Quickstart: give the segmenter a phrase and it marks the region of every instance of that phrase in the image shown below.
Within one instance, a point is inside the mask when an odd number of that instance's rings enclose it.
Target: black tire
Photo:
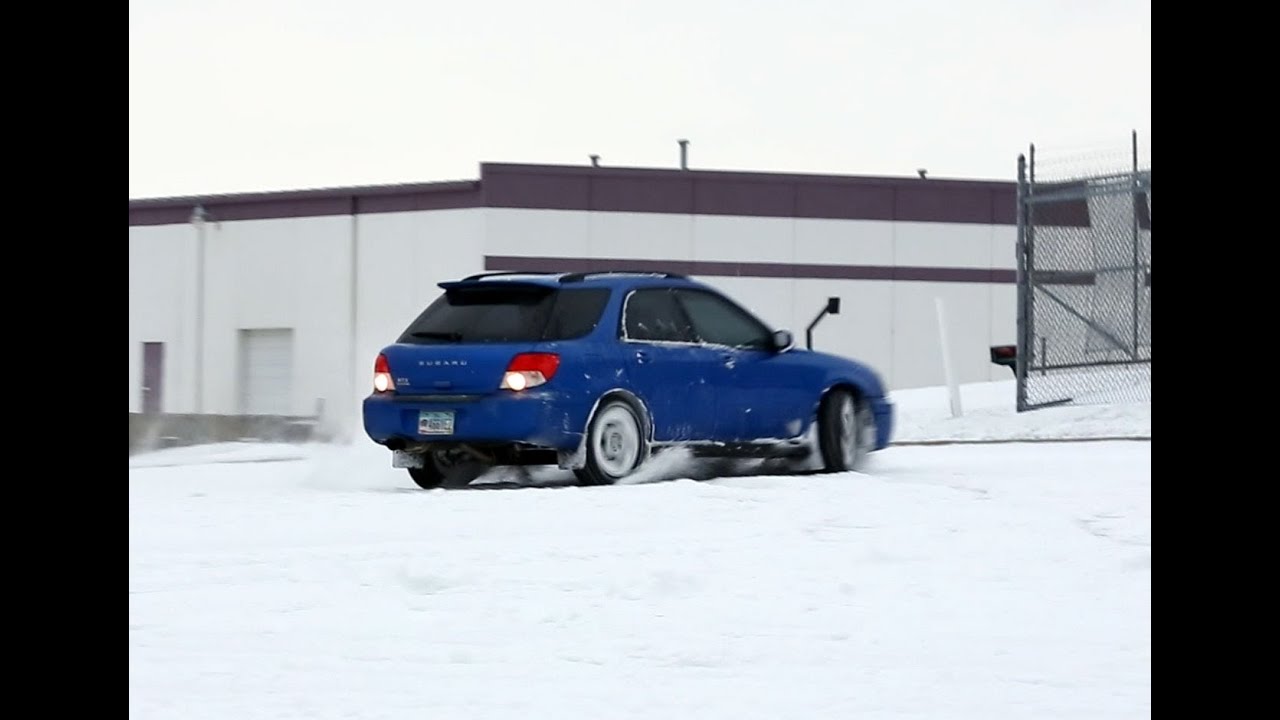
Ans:
[[[593,417],[587,432],[585,446],[586,458],[584,467],[575,471],[579,484],[592,486],[611,485],[631,474],[644,462],[648,453],[648,444],[643,426],[642,415],[631,403],[621,399],[614,399],[603,402]]]
[[[835,389],[825,397],[819,408],[819,438],[824,470],[828,472],[840,472],[860,470],[870,449],[867,442],[868,423],[873,422],[866,406],[851,392],[845,389]]]
[[[421,489],[452,488],[464,488],[490,468],[481,462],[466,460],[449,460],[442,457],[441,453],[429,452],[424,455],[424,464],[422,468],[407,468],[408,474]]]
[[[438,488],[442,486],[444,482],[444,476],[435,466],[431,459],[427,458],[424,463],[424,467],[420,468],[408,468],[407,472],[413,480],[420,488],[429,490]]]

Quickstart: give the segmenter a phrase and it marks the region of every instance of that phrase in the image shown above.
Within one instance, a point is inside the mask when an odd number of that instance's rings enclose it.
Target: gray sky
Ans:
[[[911,176],[922,166],[934,177],[1013,178],[1016,158],[1033,141],[1043,152],[1127,148],[1132,129],[1149,157],[1150,101],[1150,0],[491,0],[487,2],[404,0],[130,0],[130,197],[142,197],[477,178],[480,161],[585,164],[595,152],[606,166],[678,166],[677,138],[688,138],[691,168]]]

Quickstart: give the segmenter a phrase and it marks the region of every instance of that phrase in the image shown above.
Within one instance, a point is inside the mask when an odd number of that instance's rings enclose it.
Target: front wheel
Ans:
[[[582,485],[607,485],[612,484],[632,473],[645,459],[646,444],[639,415],[630,403],[622,400],[612,400],[603,406],[592,420],[588,433],[585,467],[574,471],[579,481]]]
[[[421,489],[452,488],[460,488],[468,485],[488,470],[488,466],[480,462],[448,453],[439,451],[425,453],[423,467],[406,469],[411,478]]]
[[[828,472],[838,472],[860,470],[870,449],[869,434],[872,420],[867,407],[848,390],[838,389],[831,392],[822,402],[819,412],[819,436],[824,469]]]

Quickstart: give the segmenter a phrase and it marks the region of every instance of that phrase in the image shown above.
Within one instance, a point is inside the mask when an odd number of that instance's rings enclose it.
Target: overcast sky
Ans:
[[[442,2],[438,0],[130,0],[130,198],[478,178],[480,162],[589,164],[589,154],[600,154],[602,166],[678,166],[678,138],[688,138],[691,168],[913,176],[923,166],[932,177],[1013,179],[1017,155],[1034,141],[1038,152],[1127,148],[1132,129],[1150,156],[1150,0],[506,0]]]

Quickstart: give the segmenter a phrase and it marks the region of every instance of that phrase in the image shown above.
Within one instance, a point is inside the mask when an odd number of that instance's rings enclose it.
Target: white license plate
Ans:
[[[448,435],[454,433],[454,411],[419,411],[418,429],[419,435]]]

